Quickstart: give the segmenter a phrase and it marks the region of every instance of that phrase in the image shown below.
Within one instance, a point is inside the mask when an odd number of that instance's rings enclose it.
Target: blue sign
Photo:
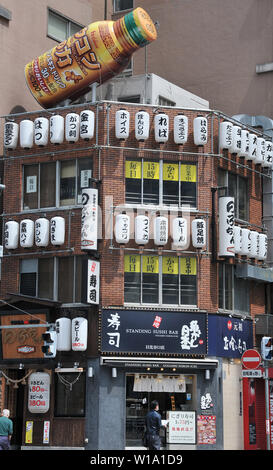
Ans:
[[[204,356],[207,352],[207,317],[206,313],[184,312],[148,311],[113,309],[103,309],[101,316],[101,351],[115,353],[139,353],[151,355],[158,354],[162,355],[171,354],[177,354],[190,356],[195,355]]]
[[[252,320],[243,320],[242,319],[219,315],[208,315],[208,355],[231,358],[240,358],[245,350],[253,348],[253,325]]]

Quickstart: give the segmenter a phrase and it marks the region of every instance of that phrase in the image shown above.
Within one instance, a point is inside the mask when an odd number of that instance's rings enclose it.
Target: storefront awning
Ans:
[[[101,365],[112,367],[119,367],[135,369],[139,368],[141,369],[145,368],[158,369],[174,369],[178,370],[187,369],[216,369],[218,366],[218,360],[214,359],[201,359],[161,358],[153,357],[149,358],[141,357],[105,357],[100,358]]]

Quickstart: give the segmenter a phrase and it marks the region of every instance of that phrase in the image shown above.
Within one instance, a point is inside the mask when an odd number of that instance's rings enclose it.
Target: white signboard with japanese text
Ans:
[[[178,444],[196,444],[196,411],[168,411],[167,414],[168,425],[167,432],[167,443]]]
[[[88,188],[82,191],[82,202],[83,206],[82,211],[82,216],[81,239],[81,250],[97,250],[98,226],[98,190],[93,188]]]
[[[38,373],[33,373],[29,376],[28,385],[29,389],[28,398],[28,410],[32,413],[45,413],[49,410],[50,402],[50,374],[42,372],[36,372]]]

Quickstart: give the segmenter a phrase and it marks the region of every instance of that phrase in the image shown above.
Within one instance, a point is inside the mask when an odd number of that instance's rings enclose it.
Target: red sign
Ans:
[[[241,359],[242,361],[243,366],[247,369],[254,369],[258,368],[261,362],[261,357],[259,353],[256,350],[252,349],[247,349],[243,354]]]

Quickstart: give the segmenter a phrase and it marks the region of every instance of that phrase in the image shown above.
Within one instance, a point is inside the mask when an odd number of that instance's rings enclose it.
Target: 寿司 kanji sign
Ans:
[[[258,368],[261,362],[261,357],[258,351],[257,351],[253,349],[247,349],[243,354],[241,359],[242,363],[243,366],[247,369],[254,369]]]

